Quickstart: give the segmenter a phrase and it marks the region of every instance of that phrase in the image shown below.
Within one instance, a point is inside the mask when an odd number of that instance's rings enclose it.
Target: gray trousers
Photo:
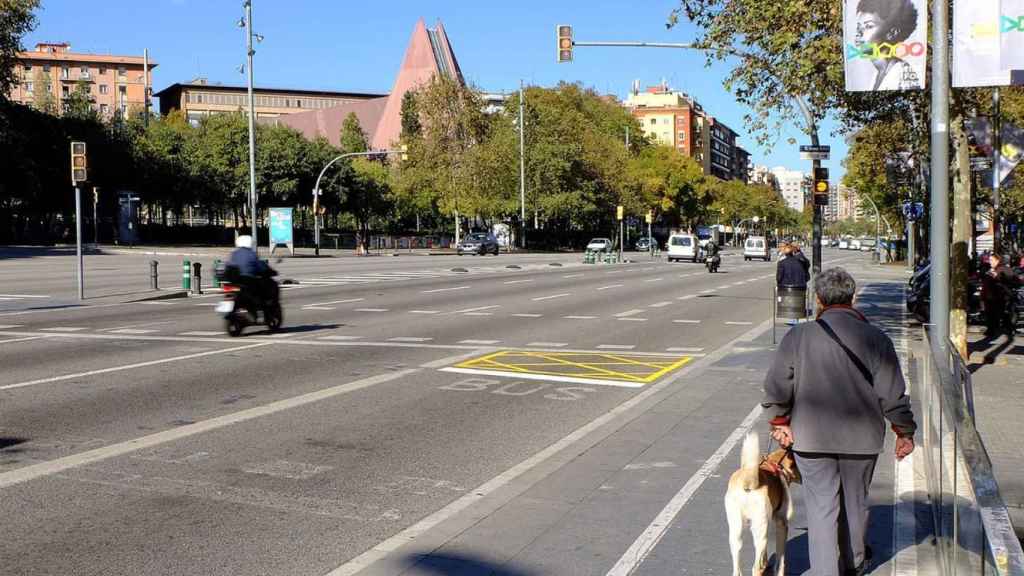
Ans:
[[[801,453],[797,452],[795,456],[805,494],[811,572],[812,576],[840,576],[844,571],[858,568],[865,559],[865,546],[864,539],[868,522],[868,493],[878,455],[864,455]]]

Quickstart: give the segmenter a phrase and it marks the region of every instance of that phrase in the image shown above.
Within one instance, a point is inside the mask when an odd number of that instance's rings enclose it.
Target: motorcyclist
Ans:
[[[710,240],[705,247],[706,258],[717,268],[720,264],[721,260],[720,255],[720,248],[714,240]]]
[[[241,235],[236,238],[235,244],[236,248],[231,254],[227,264],[236,268],[240,278],[239,285],[244,289],[249,289],[261,307],[266,303],[275,301],[278,297],[278,286],[272,278],[274,271],[264,262],[259,259],[253,248],[253,237],[248,235]]]

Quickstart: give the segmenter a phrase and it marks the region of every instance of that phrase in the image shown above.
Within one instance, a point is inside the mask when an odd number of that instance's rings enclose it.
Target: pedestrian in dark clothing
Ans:
[[[866,564],[864,537],[868,521],[868,493],[877,457],[884,445],[886,419],[897,434],[895,453],[898,460],[913,452],[916,427],[895,347],[888,336],[852,307],[856,286],[852,277],[842,268],[831,268],[816,276],[815,290],[819,312],[817,322],[801,324],[791,329],[782,341],[764,385],[764,406],[772,414],[773,436],[784,446],[792,446],[803,481],[807,510],[811,573],[815,576],[861,574]]]
[[[807,285],[810,278],[807,270],[798,257],[794,256],[791,245],[786,244],[782,248],[782,256],[777,265],[776,281],[778,289],[787,289],[794,288],[806,290]]]
[[[993,254],[989,257],[989,269],[982,275],[982,295],[985,311],[987,331],[986,336],[992,338],[996,337],[1003,333],[1014,334],[1016,328],[1013,324],[1010,306],[1016,306],[1015,290],[1020,287],[1021,282],[1014,270],[1005,264],[1005,260],[1001,255]]]
[[[799,245],[795,244],[790,244],[791,255],[797,259],[800,262],[804,269],[808,274],[811,267],[811,263],[802,252]]]

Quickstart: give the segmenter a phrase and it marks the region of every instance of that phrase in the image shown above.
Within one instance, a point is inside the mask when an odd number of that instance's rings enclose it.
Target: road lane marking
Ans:
[[[597,348],[603,350],[607,349],[608,350],[631,350],[635,348],[635,345],[622,345],[606,344],[598,345]]]
[[[0,344],[12,343],[19,342],[36,340],[51,337],[48,335],[43,336],[39,336],[23,337],[4,340],[0,340]]]
[[[641,322],[645,322],[649,319],[645,318],[631,317],[624,317],[622,318],[617,318],[618,321],[626,321]]]
[[[437,314],[441,311],[435,310],[411,310],[407,313],[414,314],[421,314],[428,315]]]
[[[663,278],[659,277],[660,278],[656,278],[644,280],[644,282],[649,283],[654,282],[658,282],[663,280]]]
[[[633,309],[629,310],[615,314],[614,316],[618,318],[622,318],[630,316],[641,313],[645,310],[639,309]]]
[[[424,294],[441,293],[439,292],[455,291],[468,289],[472,286],[461,286],[457,287],[442,288],[430,290],[420,292]]]
[[[661,308],[669,305],[673,302],[669,301],[662,301],[664,302],[660,302],[653,304],[649,305],[650,308]]]
[[[177,334],[180,336],[220,336],[224,335],[224,331],[191,331],[189,332],[184,332]]]
[[[568,346],[568,343],[556,342],[531,342],[526,345],[529,347],[561,348],[562,347]]]
[[[426,337],[395,337],[389,339],[389,341],[396,342],[425,342],[432,341],[434,338]]]
[[[673,320],[674,323],[689,324],[700,324],[702,320],[700,320],[678,319],[677,320]]]
[[[387,312],[389,309],[377,308],[357,308],[352,311],[359,312],[365,312],[372,313]]]
[[[0,298],[24,299],[25,298],[35,298],[39,299],[50,298],[50,295],[37,295],[15,294],[0,294]]]
[[[747,321],[726,321],[725,324],[728,325],[746,326],[753,325],[753,322]]]
[[[199,303],[193,304],[194,306],[207,307],[211,307],[216,306],[220,303],[214,302],[206,302],[204,303]]]
[[[510,315],[514,317],[529,318],[540,318],[544,315],[541,314],[529,313],[517,313]]]
[[[17,328],[24,326],[25,325],[0,325],[0,330],[3,330]]]
[[[264,405],[217,417],[69,456],[20,468],[6,473],[0,473],[0,489],[85,465],[91,464],[174,441],[321,401],[417,373],[420,369],[403,369],[366,378],[329,388],[274,402]],[[231,350],[216,351],[226,352]]]
[[[760,416],[763,409],[757,404],[740,424],[702,466],[697,472],[693,474],[679,491],[659,513],[645,530],[633,543],[608,572],[606,576],[627,576],[632,574],[661,540],[681,510],[689,501],[707,478],[711,477],[738,442],[752,427]]]
[[[466,340],[462,340],[456,343],[461,344],[489,345],[497,344],[501,340],[484,340],[468,339]]]
[[[696,298],[696,295],[692,294],[684,296],[678,297],[677,300],[683,301],[691,299]]]
[[[624,285],[607,285],[609,286],[600,287],[595,290],[600,291],[611,289],[622,287]]]
[[[726,285],[720,286],[715,289],[716,290],[724,290],[729,288],[731,286],[727,284]]]
[[[599,317],[595,316],[581,316],[571,315],[569,316],[563,316],[563,319],[580,320],[589,320],[596,319]]]
[[[579,274],[562,275],[564,276],[562,277],[566,279],[573,278],[582,277],[585,275],[581,273]]]
[[[161,301],[148,301],[146,302],[139,302],[139,304],[149,305],[164,306],[171,306],[175,304],[175,302]]]
[[[303,306],[303,308],[310,307],[331,306],[339,304],[343,304],[364,301],[366,298],[354,298],[348,299],[335,301],[318,303],[314,303],[308,304]]]
[[[259,342],[259,343],[236,347],[190,354],[131,364],[117,366],[72,374],[68,374],[0,386],[0,391],[20,388],[42,384],[57,382],[134,369],[214,355],[244,350],[269,345],[269,342]]]
[[[708,289],[701,291],[701,294],[706,294],[715,292],[715,289]]]
[[[127,334],[131,335],[148,334],[158,332],[158,330],[154,329],[145,329],[125,328],[123,329],[108,330],[107,332],[113,334]]]
[[[687,352],[697,353],[702,352],[705,348],[697,347],[671,347],[666,349],[667,352],[676,352],[689,353]]]
[[[363,336],[345,335],[335,335],[331,336],[327,336],[318,338],[318,340],[339,341],[349,341],[356,340],[364,338]]]
[[[301,308],[301,310],[306,311],[312,310],[317,311],[331,311],[336,309],[335,307],[325,306],[320,306],[306,305]]]
[[[540,297],[536,297],[531,299],[533,301],[541,301],[559,298],[566,297],[572,295],[569,293],[562,293],[558,294]]]
[[[534,280],[532,279],[525,279],[523,280],[517,280],[507,281],[502,284],[504,284],[508,285],[534,282]]]
[[[740,286],[745,284],[747,282],[743,281],[739,281],[732,284],[732,286]]]
[[[489,310],[502,307],[499,305],[490,305],[488,306],[484,306],[465,309],[453,311],[449,314],[463,314],[480,311]]]
[[[77,332],[82,331],[87,329],[84,327],[53,327],[49,328],[41,328],[40,331],[49,332]]]
[[[495,314],[491,312],[468,312],[463,314],[463,315],[468,316],[492,316]]]

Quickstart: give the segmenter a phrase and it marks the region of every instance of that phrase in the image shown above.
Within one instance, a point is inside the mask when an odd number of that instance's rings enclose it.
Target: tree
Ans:
[[[631,187],[635,190],[633,201],[626,205],[632,214],[645,213],[649,208],[664,214],[663,222],[674,228],[685,222],[690,229],[705,220],[708,206],[712,198],[700,165],[693,159],[667,146],[651,146],[642,150],[629,164],[628,175]]]
[[[0,99],[6,100],[11,88],[20,82],[15,70],[18,64],[17,53],[22,50],[21,41],[23,35],[33,30],[36,25],[36,19],[33,13],[39,6],[39,0],[0,0]]]
[[[350,112],[343,121],[340,134],[340,146],[342,153],[351,153],[366,152],[369,148],[369,144],[367,135],[363,129],[357,116],[354,112]]]
[[[84,81],[77,81],[74,89],[68,97],[64,99],[63,108],[63,115],[68,118],[86,121],[99,121],[99,116],[93,104],[93,99],[90,93],[90,85]]]
[[[33,105],[35,109],[48,114],[56,115],[58,111],[52,88],[52,81],[49,75],[45,73],[40,69],[35,69],[33,76]]]
[[[422,129],[420,121],[418,107],[415,92],[411,91],[407,91],[403,96],[401,106],[401,140],[405,141],[419,137]]]

